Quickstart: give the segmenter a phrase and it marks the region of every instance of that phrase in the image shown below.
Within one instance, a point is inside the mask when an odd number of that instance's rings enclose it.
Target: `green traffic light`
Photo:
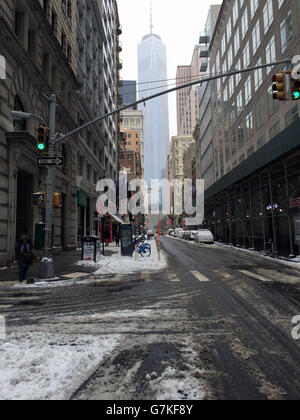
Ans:
[[[300,91],[295,91],[297,92],[294,92],[293,96],[295,100],[296,100],[300,99]]]
[[[40,151],[44,151],[45,149],[45,145],[43,143],[39,143],[37,146]]]

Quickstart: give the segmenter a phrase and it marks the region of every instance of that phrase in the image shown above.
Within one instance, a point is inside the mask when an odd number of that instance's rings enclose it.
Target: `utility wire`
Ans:
[[[287,64],[288,63],[292,66],[291,59],[286,59],[284,60],[248,68],[246,69],[238,70],[211,77],[207,77],[200,80],[194,81],[153,95],[127,105],[120,108],[116,110],[99,117],[77,128],[66,134],[61,136],[57,134],[56,142],[57,144],[63,142],[68,138],[74,135],[93,124],[97,123],[114,115],[118,114],[122,111],[127,109],[138,105],[143,103],[146,104],[146,102],[156,98],[173,92],[182,89],[201,83],[217,80],[222,78],[255,71],[255,70],[262,69],[279,65]]]

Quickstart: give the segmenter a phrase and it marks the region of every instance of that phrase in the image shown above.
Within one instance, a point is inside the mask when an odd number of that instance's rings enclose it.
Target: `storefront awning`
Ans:
[[[116,222],[120,224],[125,224],[122,220],[122,219],[117,216],[113,214],[109,213]]]

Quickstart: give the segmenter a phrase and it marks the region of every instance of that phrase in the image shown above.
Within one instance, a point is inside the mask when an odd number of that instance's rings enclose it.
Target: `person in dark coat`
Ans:
[[[107,227],[104,231],[104,239],[107,247],[108,245],[109,247],[110,239],[110,232],[108,228]]]
[[[115,238],[116,246],[119,247],[120,245],[120,232],[117,230],[115,233]]]
[[[30,266],[33,264],[34,257],[32,253],[32,247],[31,240],[26,235],[22,235],[19,240],[16,246],[15,250],[16,256],[16,260],[18,261],[19,269],[19,282],[21,283],[26,280],[25,279]]]

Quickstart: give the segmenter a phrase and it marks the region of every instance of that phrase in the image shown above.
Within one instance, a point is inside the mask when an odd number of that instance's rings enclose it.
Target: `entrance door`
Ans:
[[[18,240],[22,234],[25,234],[32,238],[33,232],[33,212],[32,205],[33,183],[33,176],[23,171],[19,171],[17,177],[17,208],[16,231],[16,240]]]

